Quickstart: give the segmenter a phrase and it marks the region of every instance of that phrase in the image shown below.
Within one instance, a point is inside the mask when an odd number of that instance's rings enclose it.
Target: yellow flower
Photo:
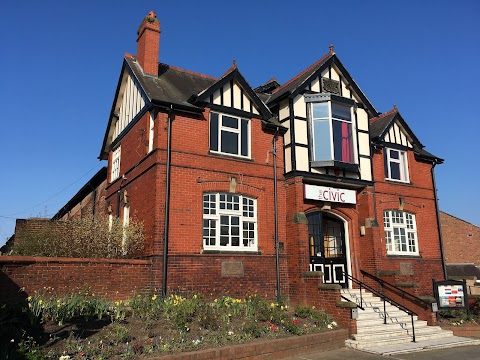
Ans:
[[[284,310],[284,306],[281,306],[281,310],[283,311]]]
[[[270,305],[272,308],[275,307],[275,303],[272,302]]]
[[[28,296],[27,300],[30,301],[32,300],[32,296]]]
[[[152,295],[152,300],[156,300],[157,296],[155,293],[153,297]]]
[[[119,304],[118,300],[117,302],[116,300],[115,305],[118,306]]]
[[[38,303],[41,305],[43,301],[41,298]]]

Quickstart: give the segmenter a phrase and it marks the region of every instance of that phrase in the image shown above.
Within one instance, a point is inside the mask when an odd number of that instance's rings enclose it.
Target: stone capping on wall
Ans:
[[[101,263],[106,264],[110,263],[117,264],[128,264],[143,265],[147,265],[151,264],[151,260],[135,259],[127,259],[93,258],[78,258],[56,257],[45,257],[23,256],[0,256],[0,265],[3,263],[16,263],[20,264],[39,263]]]
[[[314,352],[320,352],[338,349],[345,346],[345,342],[348,338],[348,329],[338,329],[315,334],[296,336],[292,336],[285,338],[273,340],[261,340],[248,343],[198,351],[150,358],[154,360],[224,360],[259,359],[264,360],[287,359],[304,354],[308,354]]]

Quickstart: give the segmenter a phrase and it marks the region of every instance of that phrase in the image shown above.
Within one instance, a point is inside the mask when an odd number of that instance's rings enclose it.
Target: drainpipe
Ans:
[[[278,200],[277,177],[277,160],[276,145],[276,141],[279,130],[277,126],[274,136],[272,140],[273,153],[274,167],[274,211],[275,243],[276,268],[276,279],[277,297],[280,301],[281,296],[280,283],[280,274],[279,251],[278,226]]]
[[[171,160],[171,124],[173,120],[173,105],[171,105],[167,121],[168,121],[167,136],[167,150],[166,173],[166,190],[165,209],[164,232],[164,240],[163,263],[163,269],[162,292],[163,296],[166,297],[167,293],[167,287],[168,253],[169,225],[170,199],[170,192]]]
[[[445,281],[447,278],[447,271],[444,254],[443,241],[442,230],[441,225],[439,208],[438,203],[437,190],[435,178],[434,169],[437,164],[438,163],[434,161],[431,170],[433,187],[434,189],[434,196],[436,212],[438,230],[439,240],[440,249],[442,262],[443,271]]]

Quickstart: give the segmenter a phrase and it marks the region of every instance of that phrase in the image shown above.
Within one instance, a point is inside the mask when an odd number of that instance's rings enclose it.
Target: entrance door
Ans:
[[[322,271],[324,274],[324,283],[332,283],[339,284],[344,288],[348,288],[347,277],[343,274],[347,272],[346,250],[345,237],[344,222],[337,218],[323,212],[315,212],[307,214],[309,234],[310,268],[311,271]]]

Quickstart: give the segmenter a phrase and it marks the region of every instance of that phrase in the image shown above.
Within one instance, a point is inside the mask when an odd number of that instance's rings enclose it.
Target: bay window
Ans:
[[[305,100],[310,106],[309,110],[311,125],[311,139],[312,161],[312,166],[326,166],[343,163],[346,164],[356,164],[355,137],[354,139],[355,128],[353,110],[353,100],[343,98],[329,94],[317,94],[313,95],[306,95]]]

